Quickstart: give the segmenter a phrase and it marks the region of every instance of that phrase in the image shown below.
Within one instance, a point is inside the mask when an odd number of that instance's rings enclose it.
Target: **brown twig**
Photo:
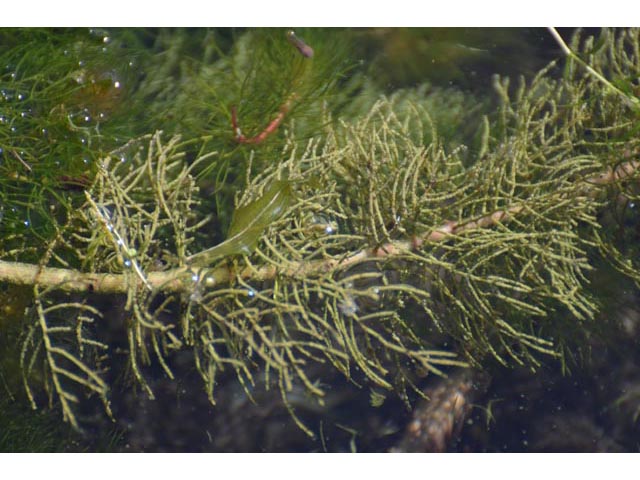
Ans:
[[[484,394],[489,385],[489,378],[487,374],[466,368],[457,372],[445,379],[438,378],[435,384],[429,386],[424,391],[426,398],[419,402],[414,409],[412,417],[398,446],[392,450],[395,452],[412,452],[437,453],[446,452],[453,439],[458,435],[477,398]]]
[[[314,55],[314,50],[299,37],[295,33],[293,30],[289,30],[286,34],[288,41],[297,49],[300,54],[306,58],[312,58]]]
[[[278,274],[294,277],[306,277],[325,273],[337,269],[345,269],[365,261],[397,255],[417,249],[426,242],[437,243],[478,228],[487,228],[509,220],[524,209],[524,204],[517,204],[503,210],[499,210],[480,218],[458,222],[449,221],[437,228],[415,236],[408,240],[400,240],[389,242],[373,249],[367,248],[340,259],[330,259],[307,262],[292,262],[286,270],[278,269],[272,265],[265,265],[257,269],[253,266],[239,270],[231,270],[226,266],[207,271],[204,275],[197,276],[204,279],[204,286],[208,288],[228,283],[239,277],[244,280],[252,279],[256,281],[272,280]],[[33,285],[39,272],[38,283],[57,288],[64,291],[112,293],[124,293],[127,289],[127,283],[124,274],[84,273],[69,269],[52,268],[14,262],[0,261],[0,282],[7,282],[20,285]],[[149,284],[152,288],[170,292],[190,291],[195,287],[192,278],[194,272],[186,266],[161,272],[149,272],[147,278]],[[623,163],[587,180],[587,185],[598,186],[608,185],[624,180],[640,169],[640,162],[635,160]]]

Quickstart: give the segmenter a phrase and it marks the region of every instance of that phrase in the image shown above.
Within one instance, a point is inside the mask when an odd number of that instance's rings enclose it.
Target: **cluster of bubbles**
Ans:
[[[29,217],[25,216],[25,213],[23,209],[19,209],[14,206],[9,207],[5,209],[5,205],[0,205],[0,225],[4,224],[5,228],[13,230],[20,227],[25,228],[31,228],[31,221]]]
[[[32,109],[28,104],[28,95],[16,89],[8,88],[0,88],[0,124],[9,126],[9,131],[13,134],[17,133],[20,129],[20,125],[21,121],[27,120],[32,117],[33,113]],[[13,81],[16,76],[15,72],[11,72],[10,76]]]

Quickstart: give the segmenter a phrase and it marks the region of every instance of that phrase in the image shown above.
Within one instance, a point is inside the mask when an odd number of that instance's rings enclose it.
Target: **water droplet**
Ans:
[[[636,207],[636,204],[634,202],[630,202],[628,206],[632,209]]]
[[[199,281],[199,277],[197,273],[194,273],[191,278],[193,282],[197,282]]]
[[[255,290],[251,289],[248,289],[247,294],[247,296],[252,297],[250,298],[255,297],[256,294]]]
[[[124,266],[128,268],[131,267],[132,263],[130,259],[125,259],[123,263],[124,263]]]
[[[84,121],[86,122],[90,122],[91,121],[91,117],[89,115],[85,115],[84,117]]]
[[[116,89],[120,88],[121,87],[121,83],[119,81],[115,81],[114,84],[113,84]]]
[[[109,36],[104,36],[102,40],[105,44],[110,42],[110,40],[111,40]]]
[[[25,227],[29,227],[30,225],[30,221],[28,220],[24,220],[24,222],[23,222],[25,226]]]

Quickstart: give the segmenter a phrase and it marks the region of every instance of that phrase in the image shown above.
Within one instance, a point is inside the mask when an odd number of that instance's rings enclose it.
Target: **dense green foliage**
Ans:
[[[40,384],[73,425],[79,426],[75,408],[86,394],[100,398],[109,413],[110,385],[106,378],[117,352],[127,352],[129,375],[150,397],[154,394],[145,377],[155,366],[173,378],[169,360],[176,351],[192,348],[196,367],[212,402],[221,377],[232,371],[249,392],[258,375],[281,390],[285,404],[294,384],[301,384],[321,403],[324,392],[310,365],[328,365],[355,382],[404,396],[422,375],[443,373],[450,366],[526,365],[534,370],[544,357],[565,360],[593,333],[603,331],[598,315],[603,301],[590,287],[597,265],[608,263],[640,284],[636,233],[616,228],[616,221],[637,223],[639,141],[637,137],[640,34],[636,30],[603,31],[599,40],[574,38],[574,47],[584,61],[608,79],[604,82],[570,59],[563,72],[553,63],[528,80],[494,77],[494,98],[481,101],[457,89],[424,83],[382,95],[389,78],[376,84],[356,57],[366,32],[311,30],[295,32],[315,50],[312,57],[304,56],[288,42],[284,30],[263,30],[43,31],[3,31],[0,86],[0,211],[2,279],[9,282],[32,264],[40,266],[26,297],[26,316],[12,314],[25,330],[17,357],[28,396],[35,406]],[[127,296],[117,314],[91,293]],[[401,31],[387,40],[408,49],[417,43]],[[448,48],[474,58],[485,53],[450,43]]]

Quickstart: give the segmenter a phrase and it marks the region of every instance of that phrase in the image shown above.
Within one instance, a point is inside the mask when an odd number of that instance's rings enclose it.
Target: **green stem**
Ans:
[[[614,93],[623,97],[632,107],[636,108],[640,107],[640,101],[638,98],[629,96],[610,82],[603,76],[589,65],[588,63],[583,60],[574,52],[570,48],[563,39],[555,27],[547,27],[550,33],[559,45],[565,55],[574,60],[584,67],[587,71]]]

